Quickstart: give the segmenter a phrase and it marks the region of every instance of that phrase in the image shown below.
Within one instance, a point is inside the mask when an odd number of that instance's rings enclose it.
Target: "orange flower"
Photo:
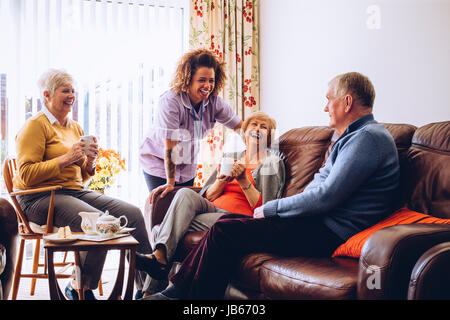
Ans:
[[[103,190],[111,185],[115,182],[115,177],[121,170],[125,170],[125,159],[120,159],[120,154],[112,149],[107,149],[99,148],[99,153],[96,160],[96,166],[95,164],[96,171],[94,175],[90,180],[87,188],[91,190]]]

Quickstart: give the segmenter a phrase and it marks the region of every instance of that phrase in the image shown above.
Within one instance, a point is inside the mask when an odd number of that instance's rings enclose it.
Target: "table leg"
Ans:
[[[53,258],[53,250],[47,249],[46,259],[48,271],[49,291],[51,300],[65,300],[65,298],[58,285],[55,272]]]
[[[129,256],[129,270],[128,274],[126,291],[125,293],[124,300],[132,300],[133,290],[134,286],[135,268],[135,252],[136,252],[135,248],[133,248],[128,250]]]
[[[121,249],[120,252],[120,259],[118,273],[116,279],[115,284],[111,293],[108,299],[109,300],[117,300],[121,297],[122,293],[123,285],[124,274],[125,256],[125,249]]]

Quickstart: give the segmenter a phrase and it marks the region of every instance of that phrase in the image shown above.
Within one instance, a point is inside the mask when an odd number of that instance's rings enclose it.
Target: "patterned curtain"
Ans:
[[[259,0],[191,0],[191,10],[189,44],[191,49],[200,48],[206,48],[212,51],[221,59],[226,62],[227,74],[227,83],[221,95],[222,97],[241,118],[245,119],[246,115],[259,110]],[[201,186],[220,160],[222,155],[222,149],[227,129],[220,125],[216,125],[202,145],[202,162],[198,168],[194,186]]]

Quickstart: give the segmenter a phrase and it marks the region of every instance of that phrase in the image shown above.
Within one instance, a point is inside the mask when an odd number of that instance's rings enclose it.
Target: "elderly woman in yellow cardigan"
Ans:
[[[98,153],[98,147],[96,138],[88,147],[80,139],[84,134],[83,130],[77,122],[69,118],[69,114],[75,102],[75,94],[72,77],[64,71],[51,69],[41,77],[40,84],[45,104],[42,110],[28,120],[16,136],[17,158],[19,170],[14,186],[18,189],[24,189],[58,185],[64,187],[55,194],[54,221],[54,227],[70,226],[73,231],[81,231],[81,218],[78,213],[83,211],[104,213],[107,209],[110,214],[116,216],[125,215],[128,220],[128,226],[136,228],[131,234],[139,241],[138,251],[144,253],[150,253],[151,249],[142,214],[138,207],[120,200],[85,189],[84,185],[95,172],[95,160]],[[79,299],[76,289],[83,289],[85,299],[96,299],[91,290],[97,288],[107,251],[96,251],[82,252],[81,259],[83,274],[83,288],[75,288],[76,281],[69,282],[65,290],[65,295],[70,299]],[[18,200],[29,220],[39,225],[46,224],[46,215],[50,194],[45,192],[37,194],[19,196]],[[137,281],[138,288],[142,281]]]

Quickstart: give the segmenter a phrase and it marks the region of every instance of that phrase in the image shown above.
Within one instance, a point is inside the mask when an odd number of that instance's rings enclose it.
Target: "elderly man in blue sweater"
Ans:
[[[222,299],[232,271],[243,255],[256,252],[269,252],[290,256],[330,256],[338,246],[355,234],[378,222],[394,210],[396,192],[399,182],[399,167],[397,150],[392,137],[382,124],[376,122],[372,114],[375,92],[371,81],[361,73],[352,72],[337,76],[330,81],[325,110],[330,116],[330,127],[334,128],[339,137],[333,146],[327,161],[304,191],[296,195],[271,201],[256,209],[253,218],[233,214],[225,215],[215,223],[196,248],[193,249],[183,262],[178,272],[171,279],[174,285],[147,299]]]

